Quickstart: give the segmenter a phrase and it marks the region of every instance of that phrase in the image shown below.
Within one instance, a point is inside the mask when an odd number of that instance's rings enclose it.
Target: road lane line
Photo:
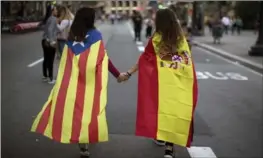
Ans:
[[[44,58],[41,58],[37,60],[27,66],[27,67],[31,68],[31,67],[35,66],[40,63],[43,62]]]
[[[211,148],[209,147],[198,147],[192,146],[194,147],[187,148],[188,152],[191,157],[192,158],[217,158],[215,154]]]
[[[144,52],[145,49],[144,46],[137,46],[137,47],[139,51],[140,52]]]
[[[129,21],[126,23],[129,29],[129,31],[132,37],[134,38],[134,32],[131,25]]]
[[[137,41],[136,44],[139,45],[143,45],[143,42],[139,41]]]
[[[215,48],[206,44],[201,43],[196,41],[193,41],[193,43],[199,45],[204,48],[207,48],[213,51],[217,52],[226,56],[229,56],[236,60],[238,60],[245,63],[250,64],[254,66],[262,69],[263,67],[261,64],[254,63],[248,60],[232,54],[230,54],[223,50]]]
[[[223,57],[217,54],[211,52],[203,48],[199,47],[195,47],[195,48],[200,50],[206,53],[207,54],[214,56],[223,60],[231,64],[238,66],[242,68],[244,68],[249,71],[255,74],[261,76],[259,77],[263,77],[263,74],[262,74],[247,67],[240,64],[237,64],[237,63]]]

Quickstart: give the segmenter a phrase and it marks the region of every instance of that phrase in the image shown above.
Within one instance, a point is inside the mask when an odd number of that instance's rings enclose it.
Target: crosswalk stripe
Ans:
[[[217,158],[213,151],[210,147],[200,147],[192,146],[194,147],[187,148],[189,155],[190,153],[191,158]]]

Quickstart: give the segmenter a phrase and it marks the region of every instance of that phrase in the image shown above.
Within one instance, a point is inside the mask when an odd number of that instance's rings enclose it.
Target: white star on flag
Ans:
[[[78,42],[74,41],[72,45],[75,46],[76,44],[80,44],[83,48],[84,46],[84,42],[82,41],[83,42]],[[88,38],[89,36],[90,35],[86,35],[85,38]]]
[[[83,48],[84,46],[84,42],[78,42],[74,41],[72,45],[75,46],[76,44],[80,44]]]

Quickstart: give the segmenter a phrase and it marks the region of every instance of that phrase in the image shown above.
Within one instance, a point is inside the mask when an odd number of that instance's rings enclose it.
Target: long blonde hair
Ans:
[[[57,17],[61,20],[73,20],[72,14],[70,10],[65,6],[62,6],[58,8],[58,16],[60,17]]]

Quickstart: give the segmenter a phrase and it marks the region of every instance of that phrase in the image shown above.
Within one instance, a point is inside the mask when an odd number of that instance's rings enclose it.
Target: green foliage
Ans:
[[[254,29],[255,22],[257,19],[259,15],[260,3],[259,1],[240,1],[236,3],[235,12],[236,16],[240,16],[243,21],[243,28],[246,29]]]

